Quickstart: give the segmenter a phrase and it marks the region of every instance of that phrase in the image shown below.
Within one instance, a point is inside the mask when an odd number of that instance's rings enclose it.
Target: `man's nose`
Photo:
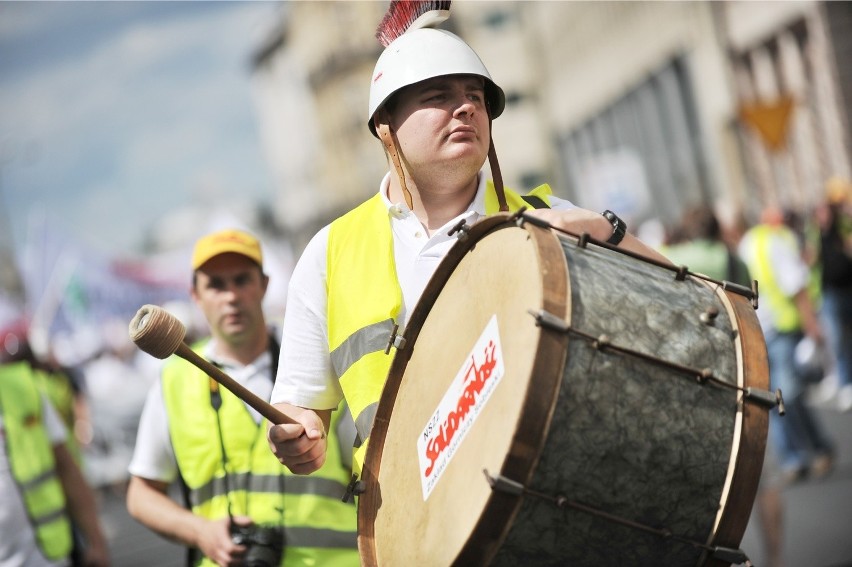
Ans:
[[[467,96],[462,96],[458,101],[455,107],[454,115],[458,116],[463,114],[472,115],[475,109],[474,105]]]

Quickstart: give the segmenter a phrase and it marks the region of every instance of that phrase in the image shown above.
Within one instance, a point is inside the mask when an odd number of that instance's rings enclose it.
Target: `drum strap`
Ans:
[[[549,209],[550,207],[544,200],[537,196],[533,195],[523,195],[520,197],[532,207],[536,209]]]

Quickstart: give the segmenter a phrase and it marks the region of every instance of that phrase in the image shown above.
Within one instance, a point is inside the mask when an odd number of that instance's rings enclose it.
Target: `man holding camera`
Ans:
[[[173,356],[164,365],[162,375],[149,394],[140,422],[127,497],[129,514],[158,534],[188,546],[192,565],[358,565],[355,506],[341,501],[350,473],[341,456],[334,427],[328,432],[332,447],[338,447],[314,477],[298,477],[284,470],[269,450],[265,437],[267,423],[251,408],[190,363]],[[269,399],[278,360],[278,344],[267,328],[261,304],[270,279],[263,271],[262,251],[258,240],[243,231],[227,230],[205,236],[196,243],[192,260],[193,276],[191,296],[207,319],[212,337],[193,346],[196,351],[261,398]],[[167,490],[173,481],[179,482],[184,507],[172,500]]]

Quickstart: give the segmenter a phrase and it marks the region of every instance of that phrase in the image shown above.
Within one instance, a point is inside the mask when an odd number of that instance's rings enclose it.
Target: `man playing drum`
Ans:
[[[552,196],[549,186],[543,184],[524,197],[502,186],[491,137],[491,121],[504,111],[505,96],[474,51],[458,37],[443,30],[421,26],[425,18],[416,19],[414,4],[436,4],[407,2],[402,7],[393,2],[376,35],[386,46],[372,74],[368,120],[368,129],[381,141],[391,164],[375,196],[321,230],[308,245],[294,271],[289,288],[280,362],[271,402],[301,425],[274,425],[269,430],[270,445],[277,458],[294,473],[307,474],[317,470],[325,460],[330,413],[345,396],[358,428],[354,472],[359,473],[380,395],[392,358],[384,353],[395,325],[404,326],[432,273],[460,234],[452,229],[462,221],[471,224],[486,215],[531,205],[544,207],[532,212],[555,227],[591,237],[665,262],[663,257],[626,232],[624,223],[608,210],[603,214],[575,207],[572,203]],[[487,157],[492,169],[493,182],[481,171]],[[447,18],[448,10],[440,10],[437,22]]]

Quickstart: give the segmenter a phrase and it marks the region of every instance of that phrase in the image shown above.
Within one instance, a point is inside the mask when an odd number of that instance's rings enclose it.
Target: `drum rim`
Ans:
[[[739,443],[732,447],[733,458],[729,460],[729,473],[726,486],[727,497],[721,502],[715,528],[707,545],[738,548],[745,533],[756,496],[765,454],[768,432],[769,412],[767,408],[745,401],[741,392],[738,399],[737,418],[740,422]],[[738,379],[742,388],[769,389],[768,357],[764,337],[751,302],[741,295],[717,287],[717,293],[725,306],[736,331],[738,366],[742,374]],[[711,567],[727,566],[731,563],[711,558],[704,565]]]
[[[460,238],[441,263],[421,296],[430,300],[417,303],[403,336],[409,346],[414,343],[438,296],[433,290],[444,286],[466,254],[472,250],[478,242],[494,231],[521,226],[535,240],[539,263],[542,267],[543,308],[561,318],[570,316],[570,294],[566,260],[558,237],[549,229],[517,222],[514,215],[500,213],[483,218],[469,229],[465,238]],[[521,420],[512,442],[512,450],[518,445],[520,429],[538,431],[538,440],[530,459],[530,439],[524,439],[524,459],[510,457],[518,451],[510,450],[499,473],[521,482],[527,481],[532,477],[544,446],[558,396],[567,349],[568,335],[541,328],[532,372],[545,387],[539,388],[524,400]],[[358,545],[363,565],[377,565],[374,517],[368,517],[367,511],[371,512],[381,505],[381,488],[378,483],[385,438],[389,420],[412,349],[401,349],[394,356],[379,403],[361,477],[365,491],[359,496],[358,515]],[[493,558],[511,528],[513,518],[521,507],[522,497],[495,491],[491,493],[480,517],[454,564],[486,564]],[[477,541],[486,541],[490,544],[485,548]]]

